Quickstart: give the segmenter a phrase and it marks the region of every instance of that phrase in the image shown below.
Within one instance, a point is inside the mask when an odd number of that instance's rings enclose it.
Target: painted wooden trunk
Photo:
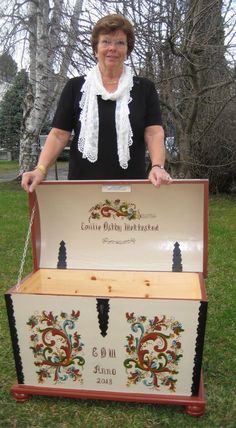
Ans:
[[[32,240],[34,271],[18,285],[5,293],[18,381],[12,388],[13,397],[22,402],[32,394],[175,404],[184,405],[189,414],[198,416],[204,413],[205,402],[202,375],[202,362],[207,306],[204,278],[207,272],[207,240],[208,184],[206,180],[192,181],[182,180],[156,190],[148,181],[135,180],[126,182],[43,182],[30,197],[30,210],[35,212],[32,228]]]

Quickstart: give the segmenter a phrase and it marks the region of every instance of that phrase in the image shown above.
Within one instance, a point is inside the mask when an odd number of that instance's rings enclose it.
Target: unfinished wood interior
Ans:
[[[200,274],[184,272],[179,273],[171,272],[157,272],[115,271],[59,269],[40,269],[25,279],[18,289],[14,289],[13,292],[29,294],[44,294],[90,296],[128,297],[135,298],[157,298],[180,299],[201,299]]]

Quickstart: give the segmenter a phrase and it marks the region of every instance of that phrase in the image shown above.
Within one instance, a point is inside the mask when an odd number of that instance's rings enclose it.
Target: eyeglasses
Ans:
[[[103,48],[110,47],[112,45],[113,45],[118,48],[125,48],[123,47],[127,46],[127,42],[125,41],[119,40],[115,40],[113,41],[109,39],[102,39],[104,40],[100,40],[99,43]]]

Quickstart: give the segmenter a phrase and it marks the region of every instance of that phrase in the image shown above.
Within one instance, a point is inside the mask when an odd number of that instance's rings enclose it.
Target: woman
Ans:
[[[62,92],[56,113],[53,120],[53,126],[46,141],[35,170],[23,174],[22,181],[22,187],[28,192],[32,192],[35,188],[45,177],[48,169],[56,160],[58,156],[68,142],[73,131],[74,135],[70,150],[69,171],[68,178],[72,180],[95,179],[139,179],[146,178],[145,157],[145,149],[147,144],[152,164],[148,179],[157,187],[162,183],[172,181],[169,175],[164,168],[165,155],[164,142],[164,135],[158,98],[154,85],[149,79],[132,76],[131,70],[124,63],[134,46],[134,29],[130,22],[121,15],[113,14],[104,17],[98,21],[93,30],[91,39],[93,51],[98,64],[90,70],[87,75],[70,79]]]

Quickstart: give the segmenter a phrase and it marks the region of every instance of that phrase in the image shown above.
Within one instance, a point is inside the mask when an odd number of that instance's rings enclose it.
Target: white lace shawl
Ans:
[[[83,154],[83,158],[87,158],[91,162],[96,162],[98,155],[98,141],[99,123],[98,110],[97,95],[101,95],[103,100],[116,100],[115,120],[117,137],[117,147],[120,166],[125,170],[128,166],[128,162],[130,158],[130,153],[129,148],[132,144],[132,131],[129,119],[129,110],[128,105],[131,100],[130,96],[130,92],[133,86],[133,78],[131,70],[128,66],[124,66],[123,72],[120,78],[117,90],[112,93],[108,92],[103,86],[101,74],[98,65],[97,65],[88,72],[81,90],[82,91],[82,95],[80,103],[81,111],[80,119],[81,123],[81,128],[78,140],[78,149]]]

